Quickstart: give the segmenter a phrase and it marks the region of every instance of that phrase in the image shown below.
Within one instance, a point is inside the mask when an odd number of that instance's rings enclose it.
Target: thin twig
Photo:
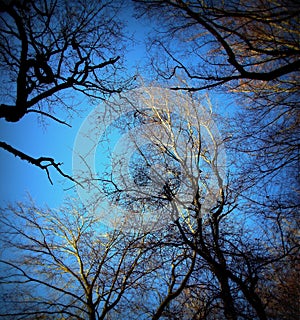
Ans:
[[[66,122],[55,117],[54,116],[40,110],[36,110],[32,109],[31,110],[27,110],[26,113],[27,114],[32,112],[40,114],[48,117],[56,121],[69,127],[73,127],[71,125]]]

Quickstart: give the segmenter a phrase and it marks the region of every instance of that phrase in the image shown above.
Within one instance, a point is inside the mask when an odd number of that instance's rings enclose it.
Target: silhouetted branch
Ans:
[[[46,171],[49,180],[52,185],[53,183],[50,176],[49,167],[53,167],[59,174],[77,184],[82,185],[69,175],[64,173],[59,167],[63,164],[61,163],[56,163],[54,159],[49,157],[44,157],[34,158],[13,147],[10,145],[2,141],[0,141],[0,147],[19,158],[28,162],[40,168],[41,169]]]

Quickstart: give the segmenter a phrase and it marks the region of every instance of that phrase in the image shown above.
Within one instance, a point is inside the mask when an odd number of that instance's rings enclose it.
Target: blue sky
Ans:
[[[72,122],[72,128],[57,123],[51,120],[47,128],[43,128],[36,120],[36,115],[30,114],[17,123],[8,123],[1,120],[0,134],[2,139],[16,148],[33,157],[48,156],[55,158],[56,161],[63,162],[62,168],[67,173],[71,173],[72,165],[72,147],[74,138],[80,125],[81,119],[77,119]],[[30,164],[15,157],[4,150],[1,150],[0,166],[1,170],[1,202],[12,201],[19,201],[24,200],[27,192],[39,203],[47,202],[51,206],[56,204],[63,196],[63,189],[72,184],[64,180],[53,170],[51,170],[51,176],[55,185],[51,185],[47,177],[46,172]]]

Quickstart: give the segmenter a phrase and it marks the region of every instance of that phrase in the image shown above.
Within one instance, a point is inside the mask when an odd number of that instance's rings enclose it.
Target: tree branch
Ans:
[[[61,120],[50,114],[42,111],[40,110],[36,110],[30,109],[32,110],[27,110],[26,113],[37,113],[43,115],[52,119],[56,121],[69,127],[73,127],[71,125],[66,122]]]
[[[61,163],[56,163],[54,159],[49,157],[44,157],[34,158],[18,150],[6,143],[2,141],[0,141],[0,147],[19,158],[23,160],[25,160],[34,165],[46,171],[49,180],[52,185],[53,185],[53,183],[50,176],[49,167],[54,167],[57,172],[64,177],[81,186],[83,186],[82,185],[69,175],[64,173],[60,168]]]

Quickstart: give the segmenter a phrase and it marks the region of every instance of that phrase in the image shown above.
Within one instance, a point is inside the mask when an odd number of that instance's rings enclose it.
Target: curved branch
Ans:
[[[25,160],[34,165],[46,171],[49,180],[52,185],[53,185],[53,183],[50,176],[49,167],[53,167],[59,174],[77,184],[82,185],[69,175],[64,173],[60,168],[61,163],[56,163],[54,159],[49,157],[44,157],[34,158],[22,152],[2,141],[0,141],[0,147],[19,158],[23,160]]]
[[[10,114],[10,119],[6,118],[6,120],[14,122],[19,120],[24,114],[27,108],[27,103],[28,93],[26,89],[26,85],[27,65],[28,45],[28,41],[26,33],[22,19],[18,14],[11,5],[7,9],[8,14],[13,18],[16,24],[21,42],[20,65],[17,80],[16,82],[17,86],[17,92],[16,101],[15,112]]]
[[[44,112],[40,110],[38,110],[30,109],[32,110],[28,110],[27,109],[26,114],[29,113],[37,113],[48,117],[56,121],[69,127],[73,127],[71,125],[66,122],[59,119],[48,113]]]

